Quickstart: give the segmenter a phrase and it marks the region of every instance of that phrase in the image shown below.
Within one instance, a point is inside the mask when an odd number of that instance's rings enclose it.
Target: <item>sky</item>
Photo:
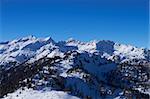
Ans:
[[[58,41],[63,40],[67,40],[68,38],[72,38],[83,41],[98,40],[111,40],[120,43],[129,44],[140,47],[148,47],[149,37],[150,37],[149,32],[149,0],[0,0],[0,41],[5,41],[23,37],[31,35],[38,37],[44,37],[51,36],[54,40]]]

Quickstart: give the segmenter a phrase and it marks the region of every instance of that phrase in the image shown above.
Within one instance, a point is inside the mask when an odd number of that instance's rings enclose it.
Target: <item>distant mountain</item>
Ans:
[[[149,77],[150,63],[150,49],[138,48],[130,45],[120,44],[110,41],[102,40],[104,41],[98,41],[82,42],[71,38],[66,41],[62,41],[56,42],[50,37],[44,38],[38,38],[31,36],[20,39],[1,43],[0,44],[0,97],[3,97],[5,99],[35,99],[76,99],[80,98],[87,99],[130,99],[134,98],[141,99],[149,99],[150,93],[150,81]]]

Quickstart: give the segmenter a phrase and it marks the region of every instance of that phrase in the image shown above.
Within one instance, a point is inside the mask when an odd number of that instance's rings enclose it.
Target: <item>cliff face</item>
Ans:
[[[66,97],[73,98],[99,99],[110,98],[135,98],[148,99],[150,94],[150,83],[149,76],[150,64],[149,59],[150,51],[147,49],[139,48],[128,45],[118,44],[111,41],[101,41],[81,42],[76,40],[70,39],[68,41],[64,41],[56,42],[50,38],[41,39],[33,37],[28,37],[7,42],[0,43],[0,96],[6,98],[6,99],[11,97],[16,98],[21,98],[23,95],[23,99],[28,99],[35,93],[36,99],[39,94],[42,99],[45,99],[44,92],[48,96],[55,95],[54,99],[58,96],[62,94],[61,99],[68,98]]]

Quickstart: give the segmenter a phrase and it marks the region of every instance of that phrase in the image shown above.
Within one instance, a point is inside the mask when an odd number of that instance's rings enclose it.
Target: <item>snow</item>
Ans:
[[[48,55],[47,57],[52,58],[54,58],[56,56],[63,57],[65,55],[57,49],[53,51],[49,54]]]
[[[136,59],[146,59],[146,53],[144,49],[135,47],[134,46],[115,43],[111,41],[105,41],[107,40],[100,41],[96,41],[96,40],[88,42],[83,42],[76,40],[72,39],[72,38],[66,41],[55,42],[51,37],[43,38],[38,38],[31,36],[20,39],[11,41],[10,41],[6,43],[0,43],[0,65],[6,64],[10,62],[14,62],[21,63],[27,61],[27,63],[32,63],[36,61],[45,57],[52,58],[56,57],[59,58],[54,60],[54,64],[50,64],[50,66],[44,67],[43,66],[44,71],[39,71],[42,75],[46,75],[50,74],[48,69],[55,70],[55,71],[57,75],[50,75],[58,77],[56,76],[62,77],[65,79],[66,83],[65,85],[73,88],[74,92],[72,95],[77,95],[77,92],[82,93],[86,96],[90,96],[95,98],[99,97],[98,95],[100,83],[97,81],[107,82],[107,76],[111,71],[116,69],[118,65],[115,63],[120,63],[127,60]],[[13,93],[7,94],[9,95],[3,99],[36,99],[34,98],[41,99],[79,99],[76,97],[72,96],[67,93],[62,91],[46,90],[45,91],[41,90],[26,89],[24,90],[19,89]],[[50,83],[50,81],[36,79],[40,87],[41,84],[47,83]],[[112,97],[117,99],[122,98],[118,93],[122,92],[117,90],[116,95]],[[107,88],[101,90],[105,90],[109,93],[111,93],[109,86],[103,85]],[[86,81],[87,79],[87,74],[92,82],[92,83]],[[10,67],[6,65],[5,69],[9,69]],[[142,90],[138,88],[137,90],[138,90],[142,92]],[[128,73],[123,75],[128,76]],[[72,71],[68,73],[69,69],[70,70]],[[149,94],[149,89],[148,92],[144,92]],[[93,75],[92,77],[90,76]]]
[[[74,96],[72,96],[66,93],[66,92],[61,91],[57,91],[51,90],[53,91],[36,91],[38,90],[29,89],[25,88],[27,89],[23,90],[20,89],[13,93],[9,94],[7,95],[9,96],[2,98],[5,99],[80,99]]]
[[[131,59],[136,58],[140,59],[144,59],[145,57],[144,56],[144,52],[143,48],[137,48],[133,46],[129,45],[117,44],[117,42],[114,46],[115,51],[114,52],[115,55],[120,55],[118,56],[125,57]]]
[[[24,37],[24,38],[11,41],[10,41],[6,43],[0,43],[0,64],[7,63],[11,61],[16,61],[20,63],[24,62],[26,58],[27,60],[29,59],[34,57],[32,56],[36,56],[36,59],[38,59],[48,54],[49,57],[58,56],[62,56],[63,58],[63,53],[74,50],[83,52],[85,51],[91,53],[93,53],[98,52],[100,56],[108,59],[112,59],[113,56],[119,56],[121,59],[121,61],[129,59],[133,59],[136,58],[141,59],[145,59],[146,54],[145,53],[143,49],[144,48],[139,48],[129,45],[127,45],[115,43],[111,41],[97,41],[83,42],[76,40],[72,39],[72,38],[66,41],[56,42],[50,37],[44,38],[37,38],[33,36],[28,36],[30,37]],[[54,51],[53,51],[54,49],[58,49]]]

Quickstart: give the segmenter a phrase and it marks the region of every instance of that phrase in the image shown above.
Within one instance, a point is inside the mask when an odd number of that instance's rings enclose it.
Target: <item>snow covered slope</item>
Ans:
[[[105,57],[110,58],[114,56],[118,56],[122,59],[120,60],[130,59],[134,59],[136,58],[141,59],[145,59],[146,54],[145,53],[145,49],[141,48],[139,48],[129,45],[118,44],[111,41],[97,41],[85,42],[81,42],[76,40],[70,39],[66,41],[62,41],[57,43],[50,38],[51,37],[40,39],[42,38],[36,38],[32,36],[31,36],[16,40],[15,40],[4,43],[0,43],[0,64],[2,64],[10,62],[18,62],[20,63],[25,61],[31,58],[36,56],[39,57],[45,56],[52,51],[57,49],[62,52],[64,53],[64,52],[73,50],[86,51],[90,53],[99,52],[100,55]]]
[[[8,96],[4,98],[7,99],[80,99],[74,96],[72,96],[66,93],[67,92],[57,91],[46,91],[42,92],[44,91],[39,91],[31,89],[27,89],[27,88],[23,91],[20,89],[15,92],[11,94],[8,94]]]
[[[150,87],[149,89],[150,82],[149,75],[150,57],[150,53],[149,49],[139,48],[129,45],[119,44],[112,41],[108,41],[104,40],[102,41],[98,41],[82,42],[77,40],[71,39],[64,41],[55,42],[51,37],[43,38],[38,38],[31,36],[20,39],[1,43],[0,44],[0,96],[6,99],[21,99],[19,98],[27,99],[31,98],[48,99],[71,99],[71,98],[75,99],[79,98],[90,99],[90,98],[95,99],[130,98],[141,98],[145,99],[149,98],[150,92]]]

